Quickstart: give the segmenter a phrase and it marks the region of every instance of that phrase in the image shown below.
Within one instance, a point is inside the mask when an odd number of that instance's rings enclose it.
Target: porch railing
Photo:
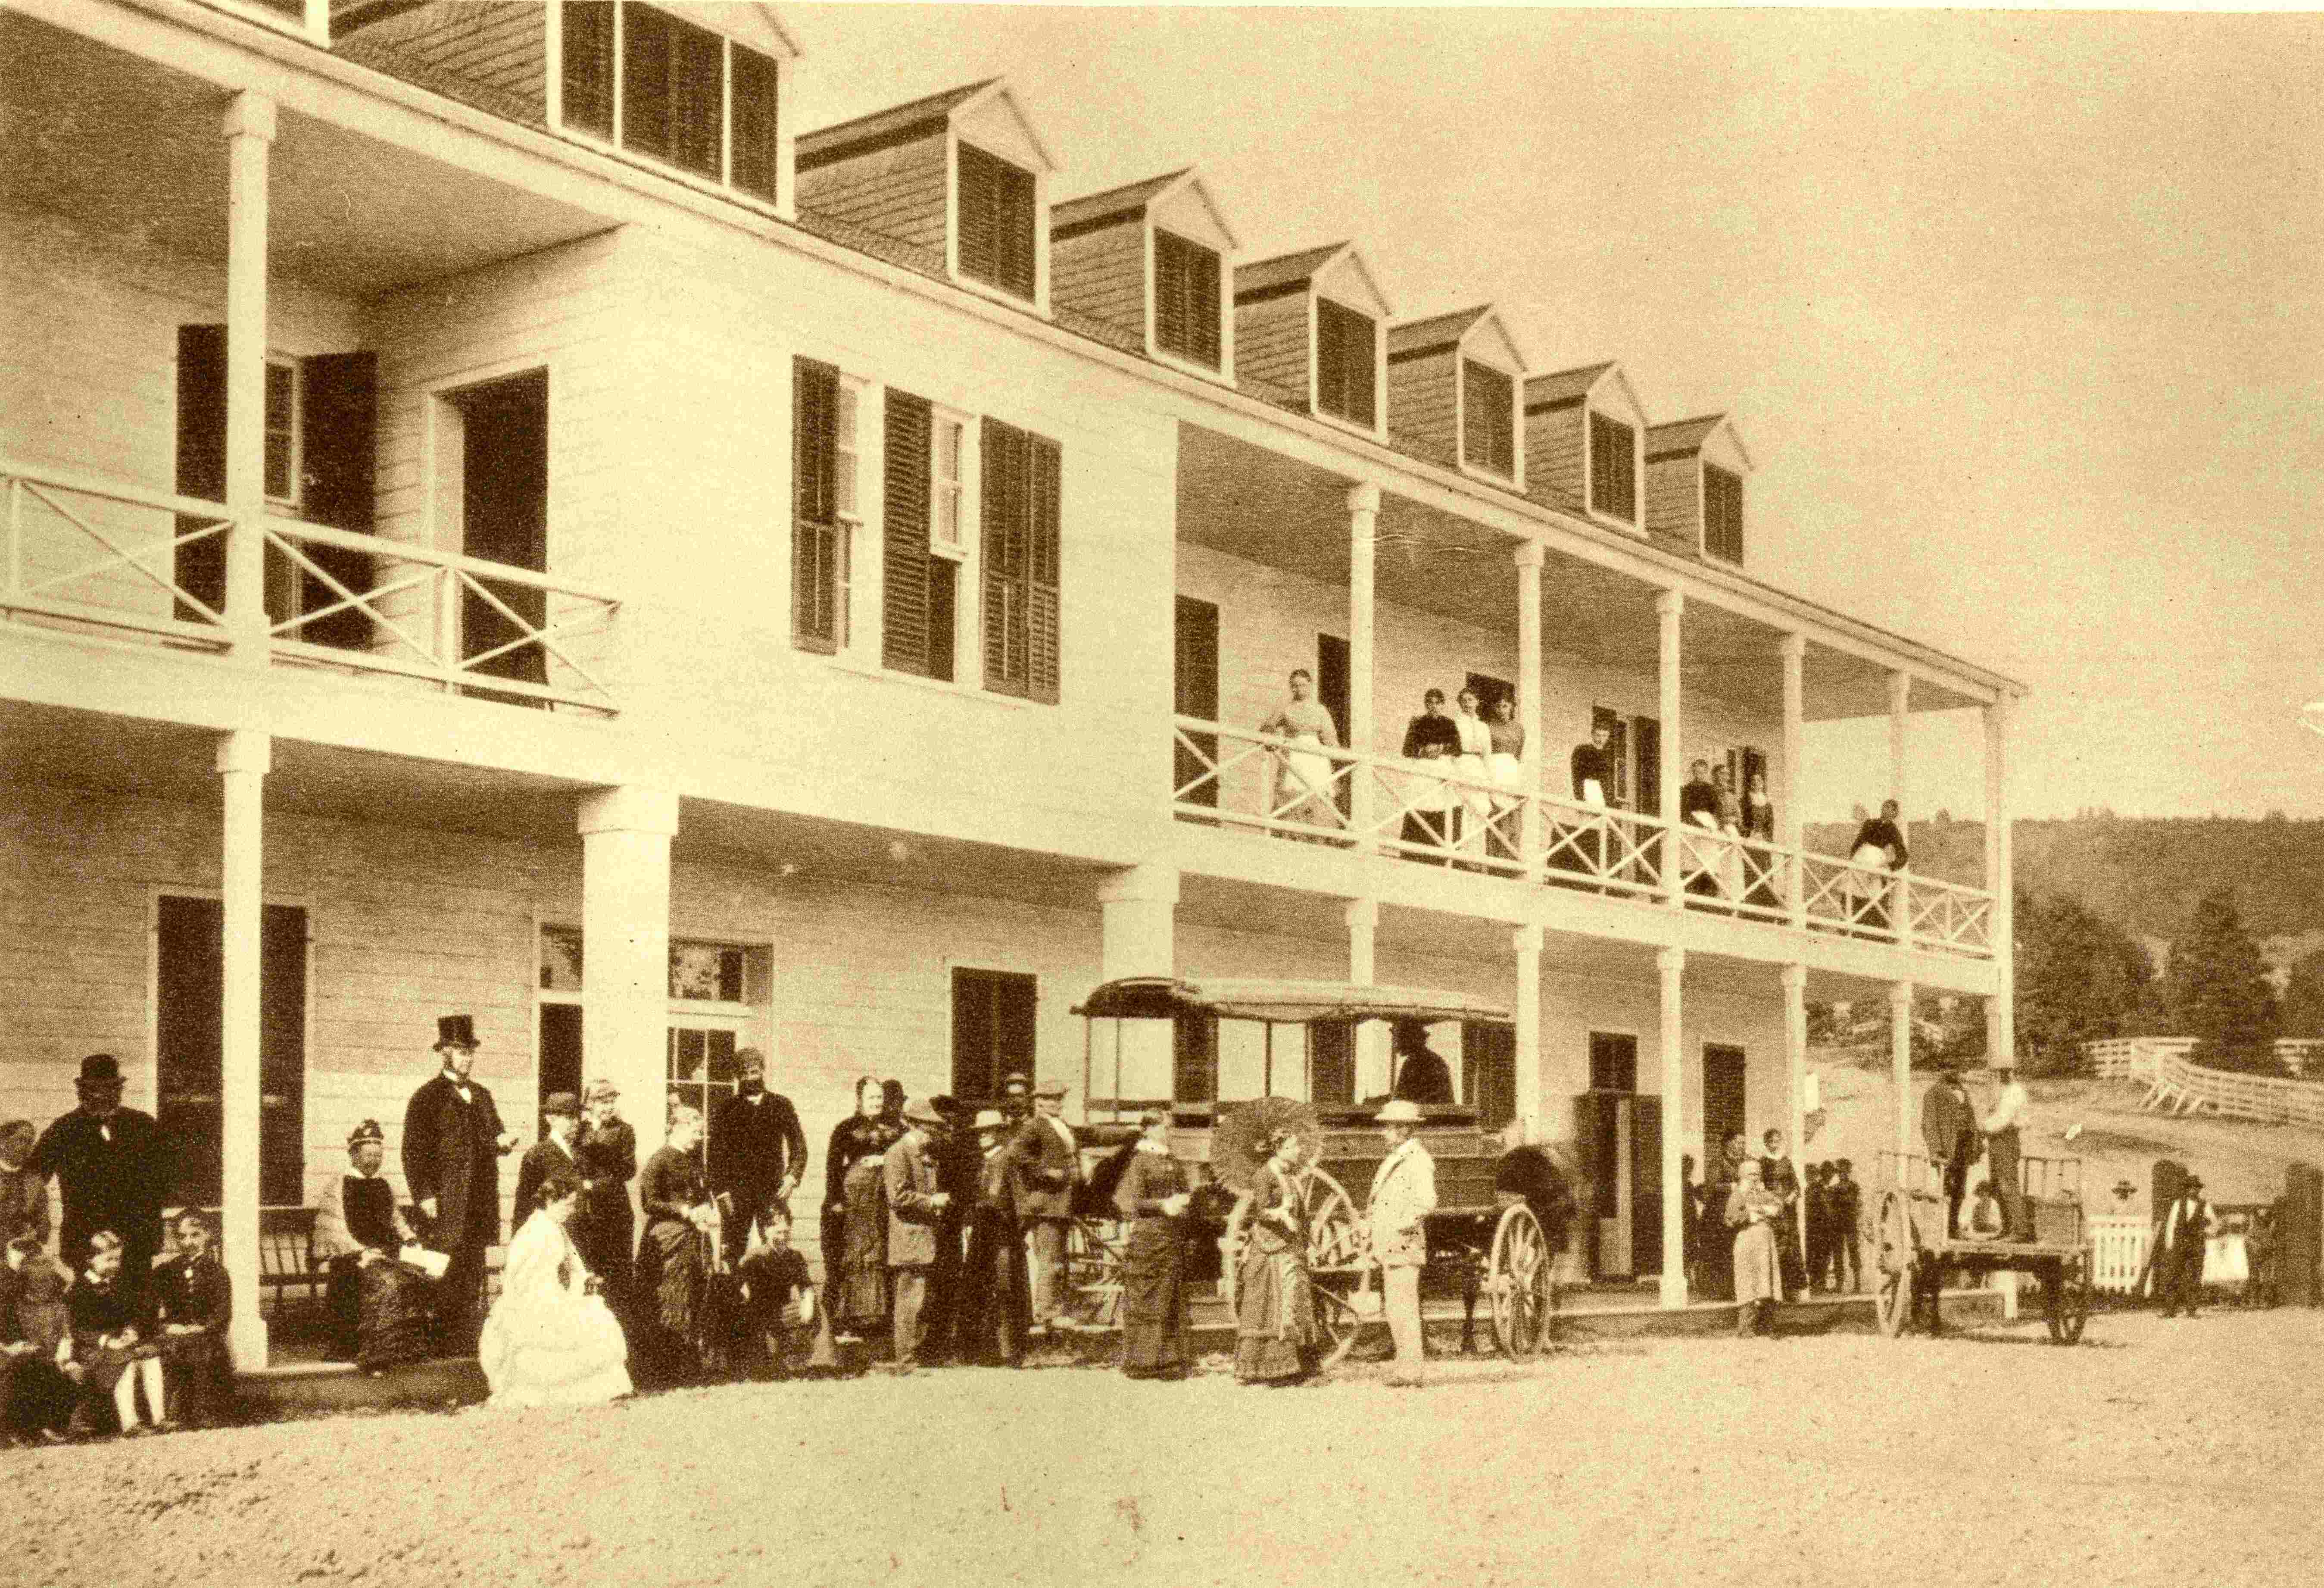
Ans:
[[[230,614],[228,543],[237,525],[223,505],[69,470],[0,459],[0,615],[19,622],[192,650],[259,656],[267,661],[378,675],[487,698],[613,716],[619,705],[605,675],[616,598],[564,579],[427,547],[270,515],[252,526],[262,542],[259,600],[245,606],[265,616],[244,631]]]
[[[1674,886],[1686,908],[1894,943],[1922,948],[1988,958],[1993,951],[1993,904],[1989,893],[1914,873],[1892,872],[1690,825],[1673,830],[1656,816],[1588,805],[1467,774],[1453,763],[1353,752],[1183,716],[1175,718],[1174,812],[1180,819],[1428,862],[1605,895],[1667,903]]]

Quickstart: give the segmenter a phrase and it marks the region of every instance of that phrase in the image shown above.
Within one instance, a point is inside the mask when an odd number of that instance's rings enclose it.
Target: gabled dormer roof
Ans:
[[[1240,245],[1206,184],[1190,167],[1052,205],[1050,212],[1052,234],[1089,230],[1115,218],[1129,219],[1176,199],[1196,205],[1231,250]]]
[[[1488,303],[1395,326],[1388,330],[1388,353],[1391,361],[1417,355],[1434,348],[1465,346],[1480,340],[1489,341],[1499,356],[1498,362],[1514,374],[1525,369],[1525,359],[1497,309]]]
[[[775,5],[764,4],[706,4],[678,0],[660,0],[666,9],[701,26],[783,59],[797,60],[805,54],[783,23]],[[332,36],[342,40],[389,18],[434,4],[436,0],[330,0]]]
[[[966,117],[1005,118],[1045,171],[1054,171],[1059,168],[1004,79],[993,77],[799,135],[797,149],[802,163],[820,163],[862,146],[900,138],[927,128],[928,124],[956,123]]]
[[[1710,414],[1650,427],[1646,431],[1646,447],[1648,462],[1702,454],[1708,448],[1725,451],[1747,472],[1755,467],[1738,431],[1726,414]],[[1714,436],[1724,441],[1724,448],[1713,440]]]
[[[1591,401],[1604,406],[1623,408],[1642,428],[1646,426],[1645,410],[1628,377],[1616,361],[1606,361],[1528,378],[1525,384],[1525,408],[1528,413]]]
[[[1375,316],[1385,320],[1391,312],[1382,291],[1351,240],[1304,250],[1236,268],[1233,295],[1238,304],[1305,288],[1328,275],[1357,281]]]

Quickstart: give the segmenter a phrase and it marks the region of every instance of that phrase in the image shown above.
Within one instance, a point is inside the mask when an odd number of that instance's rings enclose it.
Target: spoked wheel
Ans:
[[[1355,1299],[1371,1266],[1368,1233],[1343,1187],[1328,1173],[1318,1168],[1305,1170],[1299,1181],[1308,1236],[1308,1269],[1317,1325],[1328,1338],[1323,1363],[1333,1364],[1347,1355],[1367,1317],[1358,1312]],[[1231,1310],[1239,1308],[1240,1265],[1250,1238],[1251,1203],[1247,1195],[1237,1200],[1221,1242],[1222,1261],[1221,1291]]]
[[[1530,1207],[1519,1202],[1502,1212],[1489,1247],[1486,1284],[1496,1344],[1506,1357],[1516,1361],[1536,1354],[1545,1345],[1554,1300],[1550,1255],[1545,1234]]]
[[[1915,1305],[1918,1282],[1919,1251],[1908,1202],[1901,1192],[1892,1191],[1884,1194],[1876,1225],[1875,1306],[1881,1334],[1895,1338],[1908,1327]]]
[[[1123,1248],[1113,1227],[1092,1220],[1074,1219],[1066,1225],[1063,1306],[1067,1317],[1084,1330],[1102,1330],[1120,1326],[1123,1292]]]
[[[2053,1269],[2045,1274],[2045,1323],[2052,1343],[2072,1345],[2081,1338],[2089,1316],[2091,1297],[2089,1253],[2082,1251],[2060,1260]]]

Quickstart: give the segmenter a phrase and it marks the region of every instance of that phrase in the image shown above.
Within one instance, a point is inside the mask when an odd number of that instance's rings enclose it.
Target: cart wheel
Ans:
[[[1322,1168],[1309,1168],[1300,1177],[1309,1237],[1308,1264],[1316,1322],[1332,1342],[1323,1365],[1337,1363],[1352,1346],[1364,1320],[1356,1311],[1354,1299],[1370,1266],[1369,1235],[1343,1186]],[[1249,1195],[1237,1199],[1221,1241],[1222,1264],[1221,1292],[1231,1313],[1239,1308],[1238,1287],[1240,1259],[1247,1246],[1251,1212]]]
[[[1120,1240],[1109,1237],[1108,1227],[1092,1220],[1075,1219],[1067,1223],[1064,1265],[1064,1311],[1086,1331],[1119,1327],[1124,1290],[1123,1248]]]
[[[2091,1293],[2089,1257],[2085,1251],[2060,1260],[2053,1269],[2045,1276],[2045,1321],[2052,1342],[2070,1345],[2081,1339],[2089,1312]]]
[[[1884,1336],[1897,1337],[1908,1327],[1916,1300],[1919,1251],[1908,1201],[1901,1192],[1892,1191],[1884,1194],[1876,1225],[1877,1242],[1875,1301],[1879,1327]]]
[[[1506,1357],[1517,1361],[1537,1353],[1546,1342],[1552,1282],[1549,1277],[1551,1262],[1545,1234],[1530,1207],[1520,1202],[1502,1212],[1489,1250],[1486,1283],[1496,1343]]]

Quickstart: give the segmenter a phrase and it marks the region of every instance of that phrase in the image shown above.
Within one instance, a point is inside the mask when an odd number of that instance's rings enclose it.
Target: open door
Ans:
[[[548,374],[542,369],[465,389],[449,399],[460,413],[462,551],[469,557],[539,573],[547,570]],[[547,595],[535,588],[486,579],[491,600],[473,588],[463,591],[461,654],[479,673],[539,684],[547,682],[546,655],[509,614],[537,629],[547,621]],[[478,691],[491,698],[517,698]]]

